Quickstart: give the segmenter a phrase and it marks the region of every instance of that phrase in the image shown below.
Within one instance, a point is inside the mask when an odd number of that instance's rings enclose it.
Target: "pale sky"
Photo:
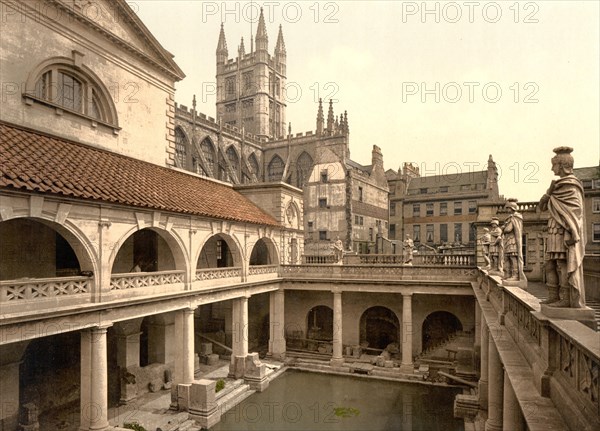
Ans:
[[[205,2],[192,0],[135,0],[130,4],[164,47],[175,55],[175,60],[188,76],[177,84],[176,101],[191,108],[192,95],[197,94],[199,112],[215,117],[215,97],[209,89],[215,84],[215,56],[220,24],[224,23],[230,58],[236,58],[241,36],[249,52],[251,28],[255,34],[258,6],[264,6],[271,55],[277,39],[278,26],[282,24],[287,51],[287,121],[291,122],[293,133],[315,130],[318,97],[335,99],[335,114],[348,110],[351,159],[363,164],[370,164],[372,144],[383,150],[385,168],[397,170],[405,161],[418,164],[422,174],[440,174],[483,169],[490,153],[500,168],[500,193],[524,202],[538,200],[551,182],[550,160],[554,146],[574,146],[575,167],[598,165],[600,157],[599,44],[600,1],[473,2],[339,1]]]

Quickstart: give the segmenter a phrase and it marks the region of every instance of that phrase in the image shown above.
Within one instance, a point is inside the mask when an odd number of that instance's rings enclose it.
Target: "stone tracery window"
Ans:
[[[229,161],[234,171],[234,172],[238,172],[239,168],[239,158],[235,149],[232,144],[226,151],[226,154]]]
[[[181,128],[177,127],[175,130],[175,142],[176,144],[175,149],[176,165],[181,168],[186,168],[187,164],[187,152],[188,142],[187,138]]]
[[[259,170],[259,166],[258,161],[255,154],[253,153],[249,156],[248,161],[251,173],[257,176],[258,177],[260,172]]]
[[[268,166],[268,181],[281,181],[282,179],[284,169],[285,165],[282,159],[276,154],[271,161]]]

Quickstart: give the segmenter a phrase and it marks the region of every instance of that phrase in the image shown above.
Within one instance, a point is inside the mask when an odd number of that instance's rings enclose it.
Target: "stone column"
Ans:
[[[194,316],[195,308],[187,308],[182,310],[183,318],[183,373],[182,372],[183,383],[190,383],[194,381],[194,371],[195,341]]]
[[[488,402],[488,364],[489,342],[489,329],[482,314],[481,319],[481,355],[480,368],[479,391],[479,404],[482,409],[487,410]]]
[[[284,299],[285,295],[283,289],[281,289],[270,293],[270,307],[269,324],[270,328],[269,347],[269,354],[274,359],[281,360],[285,358],[286,345],[285,338],[285,317],[284,310],[285,304]]]
[[[343,355],[342,332],[342,293],[338,291],[334,291],[333,294],[333,355],[330,362],[332,366],[337,367],[341,366],[344,362]]]
[[[488,367],[488,376],[489,380],[488,393],[488,418],[485,424],[485,431],[503,431],[503,392],[504,385],[503,381],[504,374],[499,354],[493,339],[489,340]]]
[[[412,294],[402,294],[403,300],[402,323],[402,361],[400,369],[403,373],[408,373],[412,374],[414,371],[414,367],[412,349],[413,344],[412,311]]]
[[[0,346],[0,430],[16,430],[18,425],[19,413],[19,389],[20,365],[27,346],[29,342],[19,342]]]
[[[475,309],[475,325],[474,348],[474,366],[475,370],[480,371],[479,365],[480,367],[481,345],[481,308],[476,300],[474,305]]]
[[[233,300],[232,317],[233,328],[232,339],[232,351],[230,369],[229,375],[236,378],[240,378],[244,376],[244,369],[245,359],[248,354],[248,297],[242,297]]]
[[[525,431],[525,421],[519,404],[515,392],[506,372],[504,374],[504,389],[503,412],[503,425],[504,429],[514,431]]]
[[[107,326],[101,326],[86,330],[81,331],[81,393],[80,400],[81,404],[80,419],[81,423],[80,430],[104,430],[108,428],[108,378],[107,355]]]

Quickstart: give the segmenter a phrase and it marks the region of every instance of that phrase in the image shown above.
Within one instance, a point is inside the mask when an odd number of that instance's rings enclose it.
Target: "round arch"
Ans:
[[[241,267],[243,262],[242,249],[235,237],[222,233],[210,235],[205,239],[200,247],[195,259],[196,265],[196,270],[200,269],[221,267]],[[224,241],[226,248],[223,247],[223,242],[219,245],[218,241]],[[230,253],[230,260],[228,261],[227,251]],[[220,252],[220,259],[218,258],[219,248],[217,247],[221,247]],[[220,264],[218,260],[224,260]]]
[[[38,82],[42,75],[50,70],[61,67],[90,83],[97,88],[102,106],[106,115],[105,121],[115,127],[119,127],[118,118],[116,107],[108,89],[104,83],[93,70],[85,65],[78,66],[73,58],[59,56],[55,56],[47,59],[38,64],[29,74],[26,82],[25,91],[28,96],[36,98],[36,87]]]
[[[307,339],[322,340],[330,341],[333,340],[333,310],[331,307],[324,305],[316,305],[309,310],[306,317],[306,329]]]
[[[31,226],[34,230],[36,225],[52,231],[59,235],[68,245],[77,259],[80,271],[88,271],[97,274],[99,267],[93,246],[84,233],[79,230],[75,225],[68,221],[63,224],[56,223],[55,221],[37,217],[13,217],[13,218],[0,222],[0,235],[5,236],[10,235],[14,232],[23,233],[23,227]],[[0,245],[7,244],[6,237],[3,241],[0,237]],[[35,239],[34,244],[38,244],[39,238]],[[18,226],[17,230],[11,227]]]
[[[429,314],[424,320],[422,326],[422,350],[424,351],[441,343],[449,338],[453,334],[463,329],[463,325],[460,321],[454,314],[447,311],[436,311]]]
[[[359,326],[359,330],[360,344],[366,343],[369,348],[384,349],[390,344],[395,343],[399,345],[401,338],[401,329],[399,320],[395,312],[388,308],[383,306],[372,306],[364,311],[360,317]]]
[[[145,270],[145,268],[136,269],[135,266],[143,262],[138,262],[143,257],[135,255],[135,235],[141,232],[151,232],[157,235],[157,247],[162,247],[156,250],[158,259],[162,258],[166,260],[166,265],[160,262],[154,263],[144,262],[147,266],[148,272],[153,271],[162,270],[166,266],[173,266],[169,269],[183,270],[187,273],[188,262],[184,244],[178,236],[166,230],[154,227],[150,227],[141,229],[134,227],[126,232],[116,244],[111,254],[108,262],[111,269],[111,273],[120,272],[132,272]],[[168,254],[160,254],[165,251],[161,240],[165,242],[170,254],[171,262]],[[120,261],[117,259],[120,255],[127,261]],[[126,268],[131,256],[131,265],[129,269]],[[115,265],[119,261],[121,266],[116,268]],[[146,257],[150,258],[152,257],[149,253]],[[145,239],[149,243],[153,240]],[[155,265],[154,269],[151,265]],[[139,241],[144,242],[144,240]]]
[[[274,241],[268,237],[262,237],[255,243],[250,251],[250,256],[249,265],[274,265],[279,264],[278,248]]]

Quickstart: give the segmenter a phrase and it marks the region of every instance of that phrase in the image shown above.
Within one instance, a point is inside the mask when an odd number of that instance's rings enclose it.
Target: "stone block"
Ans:
[[[189,411],[190,395],[191,384],[178,384],[176,388],[177,404],[177,409],[180,411]]]
[[[219,359],[219,355],[215,354],[210,354],[206,356],[206,364],[209,365],[215,365],[218,363]]]
[[[200,356],[207,356],[212,354],[213,352],[212,347],[213,347],[212,343],[201,343],[200,346],[200,353],[199,351]]]
[[[384,363],[384,367],[387,368],[393,368],[394,366],[394,362],[390,360],[386,360]]]
[[[268,387],[269,381],[266,376],[267,372],[266,365],[261,363],[257,353],[252,353],[246,356],[244,380],[249,384],[251,389],[261,392]]]
[[[554,307],[543,304],[541,304],[541,313],[550,318],[556,319],[573,320],[578,321],[591,328],[597,331],[597,324],[595,318],[595,314],[593,309],[589,307],[577,308],[572,308]]]
[[[245,373],[245,356],[235,356],[230,364],[229,376],[236,379],[239,379],[243,377]]]
[[[193,382],[190,389],[190,399],[189,408],[190,418],[203,428],[210,428],[220,421],[220,412],[216,400],[216,394],[215,390],[216,384],[215,380],[200,379]]]
[[[158,392],[163,388],[164,382],[162,379],[154,379],[148,384],[149,391],[153,393]]]

